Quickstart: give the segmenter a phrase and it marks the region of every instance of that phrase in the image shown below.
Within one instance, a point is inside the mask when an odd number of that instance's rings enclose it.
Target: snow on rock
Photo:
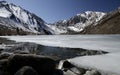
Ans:
[[[5,18],[6,18],[7,22],[7,24],[3,23],[5,24],[0,23],[2,24],[0,25],[6,25],[9,29],[11,25],[11,28],[18,28],[24,31],[35,33],[41,34],[45,34],[45,30],[47,30],[47,33],[50,33],[50,28],[47,27],[49,26],[46,26],[44,21],[40,18],[35,15],[36,14],[31,13],[28,11],[24,9],[22,9],[22,8],[11,3],[7,3],[6,1],[0,1],[0,17]],[[5,21],[4,19],[3,21]]]
[[[36,33],[41,33],[41,34],[45,33],[50,34],[60,34],[64,33],[63,34],[71,32],[69,31],[75,32],[79,32],[83,31],[85,27],[94,24],[92,25],[96,25],[98,21],[102,19],[106,13],[101,12],[97,12],[89,11],[79,14],[77,14],[77,15],[73,17],[68,20],[61,20],[52,24],[49,24],[51,25],[45,23],[43,20],[32,13],[28,12],[27,10],[23,9],[20,7],[10,3],[8,3],[5,1],[0,1],[0,17],[8,18],[9,19],[15,22],[14,26],[15,28],[18,27],[18,28],[24,30],[25,32],[25,30]]]
[[[58,28],[54,25],[52,25],[48,24],[47,26],[52,29],[55,33],[54,34],[66,33],[67,31],[68,30],[64,30],[63,26],[62,28]]]
[[[78,14],[75,16],[67,20],[61,20],[52,24],[53,25],[49,25],[49,27],[53,29],[53,30],[58,32],[58,34],[70,33],[70,31],[75,32],[80,32],[84,30],[84,28],[90,25],[97,25],[97,22],[101,20],[106,14],[106,13],[101,12],[87,11],[86,12]]]
[[[0,44],[0,49],[5,49],[6,47],[6,45],[4,44]]]
[[[72,26],[69,26],[68,28],[69,30],[77,32],[81,32],[83,29],[82,28],[80,29],[76,27]]]
[[[92,71],[85,71],[87,72],[83,75],[102,75],[100,73],[95,70],[90,70]]]
[[[65,60],[62,60],[59,62],[58,69],[62,69],[64,61]]]
[[[64,72],[64,75],[78,75],[73,72],[69,70],[66,72]]]
[[[106,75],[104,74],[109,75],[115,74],[115,75],[119,74],[118,75],[120,74],[120,64],[119,66],[120,58],[120,52],[116,53],[112,53],[104,55],[100,55],[90,56],[78,57],[71,59],[69,59],[69,62],[73,64],[78,67],[88,69],[92,68],[90,69],[95,69],[102,73],[102,75]]]
[[[1,44],[0,45],[0,49],[8,49],[14,46],[15,45],[10,44],[12,45],[8,45],[3,43]]]
[[[11,14],[8,10],[7,11],[5,7],[1,8],[0,6],[0,16],[2,17],[6,17],[6,18],[11,16]]]

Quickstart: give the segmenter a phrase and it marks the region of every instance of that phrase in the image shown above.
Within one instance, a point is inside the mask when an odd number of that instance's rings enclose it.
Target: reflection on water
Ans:
[[[31,42],[42,45],[49,46],[63,47],[78,48],[88,49],[95,50],[103,50],[109,52],[119,52],[120,46],[120,35],[35,35],[37,36],[33,35],[29,35],[31,36],[0,36],[1,37],[6,38],[17,41],[18,42]]]
[[[17,44],[13,47],[11,49],[3,50],[9,52],[13,52],[22,51],[34,54],[42,55],[49,56],[57,60],[71,58],[78,56],[91,55],[96,55],[100,54],[107,53],[107,52],[92,50],[88,50],[79,48],[73,48],[61,47],[57,47],[45,46],[32,43],[21,43]]]

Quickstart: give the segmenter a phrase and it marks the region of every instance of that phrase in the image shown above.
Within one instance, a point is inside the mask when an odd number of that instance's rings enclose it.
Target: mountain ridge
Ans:
[[[10,21],[9,22],[8,24],[5,24],[4,20],[1,19],[1,23],[6,26],[6,28],[11,26],[11,30],[12,29],[17,32],[18,28],[20,32],[21,30],[28,33],[25,34],[29,33],[34,34],[46,34],[46,31],[49,35],[50,33],[50,28],[49,28],[45,25],[45,21],[43,20],[39,17],[32,13],[31,13],[28,11],[20,7],[10,3],[8,3],[5,1],[1,1],[0,4],[0,17],[7,18],[5,19]]]
[[[105,16],[104,16],[102,20],[100,20],[96,26],[90,26],[86,27],[84,31],[80,33],[83,34],[120,34],[120,7],[118,7],[118,8],[110,12]]]
[[[56,22],[52,25],[48,26],[51,28],[55,31],[57,31],[59,32],[55,34],[68,34],[79,33],[84,30],[85,27],[93,24],[96,25],[98,21],[102,19],[106,14],[107,13],[100,12],[90,11],[86,11],[86,12],[78,14],[74,16],[67,20],[63,20]]]
[[[19,6],[17,6],[11,3],[7,3],[6,1],[0,1],[0,35],[21,35],[38,34],[71,34],[120,34],[119,24],[119,17],[120,8],[117,9],[113,11],[108,13],[92,11],[88,11],[81,13],[77,14],[69,19],[65,20],[61,20],[51,24],[46,23],[43,19],[28,11],[24,9]],[[115,16],[116,14],[117,16]],[[107,23],[109,24],[106,24]],[[115,28],[116,27],[118,28]]]

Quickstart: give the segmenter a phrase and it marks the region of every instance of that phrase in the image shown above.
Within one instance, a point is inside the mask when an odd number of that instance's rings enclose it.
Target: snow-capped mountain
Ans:
[[[86,12],[79,14],[77,14],[77,15],[73,17],[68,20],[63,20],[53,23],[55,24],[49,25],[48,26],[54,30],[55,32],[56,30],[56,34],[66,34],[67,32],[67,34],[71,33],[69,34],[74,33],[79,33],[84,30],[84,28],[90,25],[97,25],[97,22],[101,20],[106,14],[107,13],[100,12],[86,11]]]
[[[61,20],[52,24],[49,24],[47,23],[43,20],[34,14],[22,8],[11,3],[7,3],[6,1],[0,1],[0,35],[6,35],[21,34],[19,35],[28,34],[116,34],[120,33],[120,23],[119,19],[120,15],[119,16],[120,8],[119,8],[116,10],[109,13],[99,12],[91,11],[87,11],[83,13],[77,14],[76,16],[69,18],[71,19],[65,20]]]
[[[18,32],[22,31],[21,32],[23,31],[23,33],[26,32],[31,33],[44,34],[48,33],[46,34],[50,34],[52,30],[48,27],[44,24],[46,24],[42,19],[38,17],[34,14],[29,12],[28,11],[23,9],[20,7],[10,3],[8,3],[5,1],[1,1],[0,4],[0,27],[3,27],[1,28],[0,29],[4,29],[4,28],[8,30],[9,29],[8,33],[10,31],[20,31]],[[6,33],[7,35],[7,32]]]
[[[108,13],[107,14],[107,15],[102,18],[97,24],[96,26],[92,25],[91,26],[87,26],[81,33],[82,34],[120,34],[120,7],[118,7],[118,8]]]

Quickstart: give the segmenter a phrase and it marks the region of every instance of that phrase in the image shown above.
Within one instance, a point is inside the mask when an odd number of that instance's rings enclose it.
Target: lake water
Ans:
[[[52,57],[52,58],[57,60],[57,64],[60,60],[68,59],[71,61],[69,62],[73,64],[78,67],[81,65],[92,68],[92,67],[96,69],[104,72],[106,71],[115,73],[119,73],[120,68],[118,67],[119,63],[120,55],[120,35],[42,35],[36,36],[30,35],[28,36],[0,36],[0,37],[7,38],[11,40],[14,40],[18,42],[22,42],[23,43],[18,43],[18,45],[7,51],[5,51],[9,53],[18,50],[18,51],[25,50],[30,51],[30,53],[34,52],[39,55],[42,55]],[[95,55],[99,55],[97,54],[102,54],[104,55],[97,56],[92,56]],[[109,53],[105,55],[104,54],[108,52],[110,52]],[[86,56],[87,55],[93,55],[91,56]],[[86,57],[79,57],[80,56],[84,56]],[[74,58],[74,57],[78,57],[78,58]],[[72,58],[74,59],[69,59]],[[97,62],[94,62],[95,61]]]
[[[8,38],[12,40],[14,40],[18,42],[32,42],[38,44],[47,46],[60,47],[76,48],[90,49],[93,50],[101,50],[109,52],[119,52],[120,50],[120,35],[33,35],[35,36],[31,35],[29,36],[0,36],[3,37]]]

